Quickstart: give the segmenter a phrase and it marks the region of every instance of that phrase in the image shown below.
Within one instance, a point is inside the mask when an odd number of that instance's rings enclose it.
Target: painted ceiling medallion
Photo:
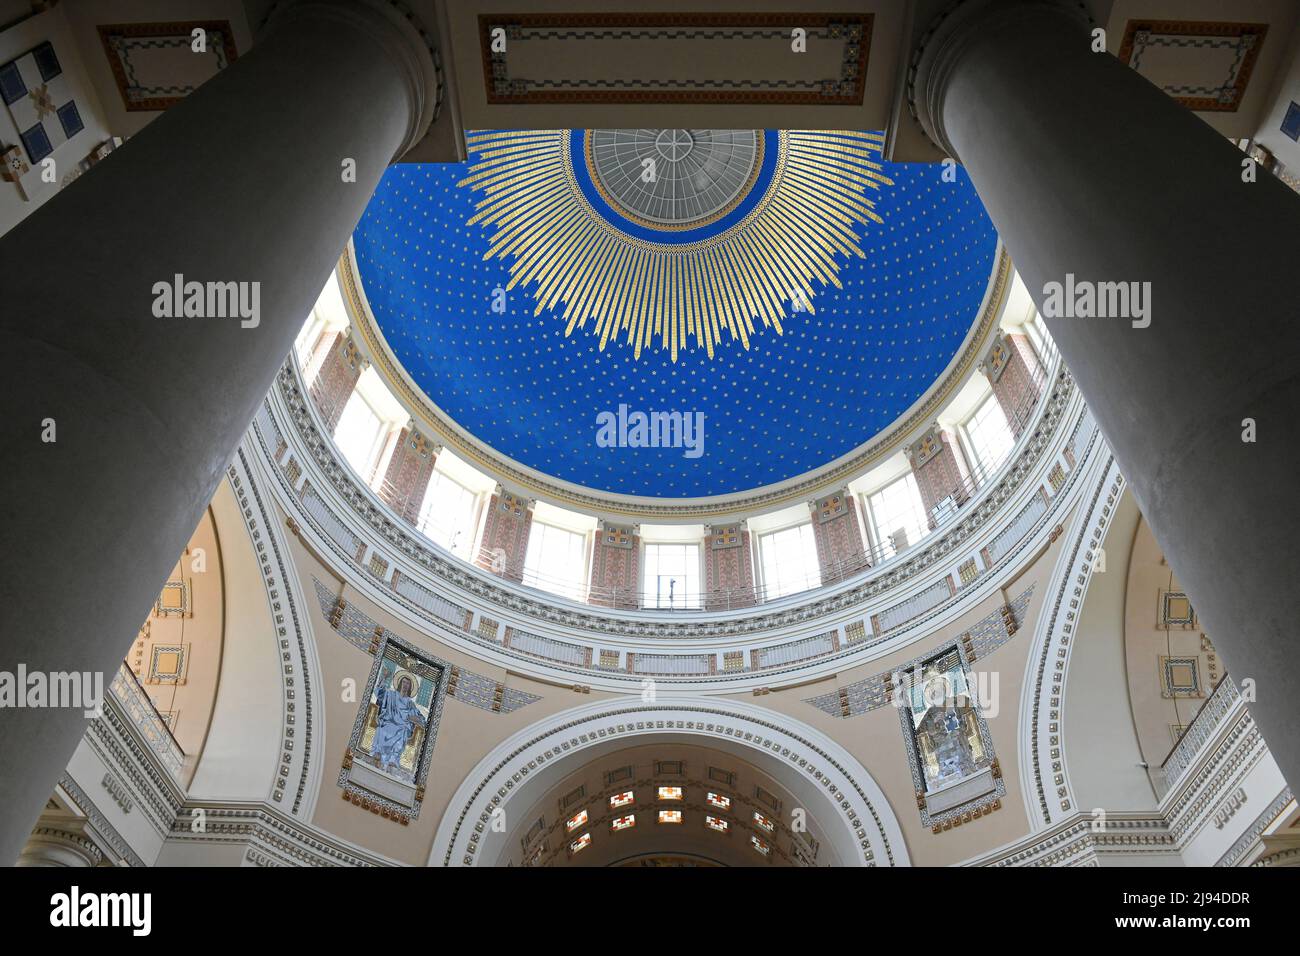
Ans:
[[[550,310],[566,321],[565,336],[583,328],[598,336],[602,352],[610,341],[630,346],[638,359],[645,348],[667,351],[675,363],[681,350],[702,349],[712,358],[718,345],[738,342],[746,349],[759,326],[783,333],[783,322],[797,312],[812,314],[816,287],[839,284],[840,256],[866,258],[859,243],[863,226],[882,221],[866,191],[894,185],[879,161],[883,134],[855,131],[583,130],[486,131],[466,139],[478,160],[459,184],[483,195],[470,222],[492,230],[485,259],[511,259],[508,290],[520,285],[533,294],[535,315]]]

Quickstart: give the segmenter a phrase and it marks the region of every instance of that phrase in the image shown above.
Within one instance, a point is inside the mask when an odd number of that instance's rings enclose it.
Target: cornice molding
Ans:
[[[549,598],[474,568],[428,542],[357,480],[325,436],[292,362],[288,362],[249,432],[244,445],[262,481],[289,515],[291,529],[349,584],[420,631],[501,665],[550,680],[574,681],[619,691],[650,676],[663,683],[717,690],[792,683],[885,654],[916,641],[981,600],[1040,551],[1050,530],[1074,506],[1096,433],[1083,427],[1091,421],[1067,374],[1061,373],[1039,408],[1040,418],[1027,429],[1016,456],[956,520],[915,556],[871,570],[843,583],[745,611],[676,615],[602,609]],[[726,672],[720,663],[706,675],[627,669],[600,668],[598,649],[618,649],[620,653],[703,656],[738,650],[760,652],[833,633],[830,651],[767,666]],[[1041,511],[1032,522],[1021,521],[1018,541],[1002,538],[996,558],[975,581],[905,621],[856,641],[847,638],[848,628],[897,606],[955,574],[957,565],[980,547],[990,545],[1032,505]],[[542,639],[586,648],[590,666],[509,647],[495,628],[488,639],[475,626],[480,616]],[[1081,460],[1067,473],[1066,483],[1048,498],[1043,490],[1045,475],[1069,444]],[[382,555],[388,571],[379,576],[362,555]],[[432,612],[430,602],[441,605],[441,615]]]
[[[1095,430],[1092,442],[1099,451],[1087,487],[1093,490],[1084,510],[1076,517],[1068,557],[1064,554],[1045,593],[1052,601],[1051,609],[1040,616],[1034,648],[1028,657],[1021,710],[1021,771],[1027,816],[1039,827],[1050,826],[1076,810],[1068,778],[1063,743],[1063,724],[1065,685],[1074,631],[1093,574],[1097,550],[1103,541],[1125,483],[1100,432]]]
[[[292,561],[286,561],[278,520],[272,520],[241,445],[228,469],[228,480],[240,506],[240,512],[256,555],[275,629],[276,655],[280,662],[282,720],[280,750],[271,798],[276,803],[284,803],[290,814],[310,817],[319,790],[321,769],[313,763],[312,745],[322,728],[318,727],[319,715],[313,708],[313,687],[320,684],[320,669],[305,600]]]

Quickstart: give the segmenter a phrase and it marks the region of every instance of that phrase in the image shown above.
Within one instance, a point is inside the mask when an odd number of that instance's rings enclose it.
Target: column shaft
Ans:
[[[1300,351],[1293,286],[1300,221],[1300,197],[1262,171],[1256,182],[1243,182],[1243,155],[1208,125],[1110,54],[1091,52],[1089,25],[1062,5],[993,0],[928,50],[915,84],[924,119],[965,165],[1159,541],[1236,681],[1254,680],[1258,699],[1250,708],[1288,781],[1300,786],[1300,736],[1295,735],[1300,658],[1294,651],[1294,629],[1300,618],[1300,590],[1292,579],[1300,540],[1300,504],[1296,500]],[[1069,273],[1077,283],[1150,282],[1150,325],[1137,328],[1129,318],[1056,318],[1044,308],[1048,283],[1065,283]],[[1258,442],[1241,440],[1246,417],[1257,422]]]
[[[6,365],[0,485],[6,546],[0,554],[0,669],[114,673],[169,570],[182,550],[387,165],[412,135],[424,105],[414,104],[411,61],[393,56],[404,35],[376,8],[314,0],[180,105],[174,107],[0,241],[0,280],[6,307],[0,322]],[[80,706],[60,709],[0,709],[0,864],[13,862],[88,723]],[[155,283],[184,281],[259,283],[259,322],[246,328],[240,318],[155,318]],[[355,160],[356,182],[344,182],[343,160]],[[56,442],[41,440],[46,419],[54,421]]]

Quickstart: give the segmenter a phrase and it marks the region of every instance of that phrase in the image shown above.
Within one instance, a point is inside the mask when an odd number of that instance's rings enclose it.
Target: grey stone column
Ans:
[[[1243,155],[1208,125],[1110,54],[1091,52],[1090,26],[1075,3],[1027,0],[967,0],[924,39],[912,92],[919,117],[931,137],[963,162],[1040,310],[1050,282],[1150,282],[1150,326],[1138,329],[1129,319],[1044,317],[1159,541],[1235,681],[1254,680],[1258,700],[1249,706],[1288,782],[1300,786],[1299,659],[1295,647],[1300,615],[1300,498],[1297,493],[1300,458],[1300,335],[1295,290],[1300,198],[1267,173],[1243,183]],[[1246,417],[1257,422],[1258,442],[1241,440]]]
[[[0,671],[101,672],[107,685],[223,475],[232,455],[387,165],[422,136],[434,117],[439,86],[434,57],[420,31],[384,0],[304,0],[281,5],[266,36],[244,55],[0,240],[0,335],[5,361],[0,480]],[[80,706],[57,709],[0,708],[0,864],[13,863],[87,724]],[[157,318],[154,285],[179,275],[187,281],[259,283],[260,315],[256,326],[237,318]],[[355,159],[356,182],[344,181],[343,163]],[[41,440],[51,419],[57,441]]]

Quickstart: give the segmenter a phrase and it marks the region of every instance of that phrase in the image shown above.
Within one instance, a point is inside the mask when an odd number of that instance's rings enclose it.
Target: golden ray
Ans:
[[[571,164],[568,130],[486,131],[466,138],[477,159],[459,184],[482,196],[468,222],[489,232],[486,258],[510,261],[508,288],[525,287],[534,298],[534,315],[550,310],[565,323],[565,336],[584,330],[597,337],[601,352],[612,342],[631,348],[636,359],[648,348],[667,352],[674,363],[683,351],[697,349],[712,357],[729,344],[749,349],[759,324],[779,335],[796,314],[811,314],[818,287],[839,286],[841,259],[866,256],[860,245],[861,230],[882,222],[868,193],[893,185],[880,160],[884,137],[879,133],[835,130],[780,131],[775,172],[763,195],[744,219],[706,240],[687,244],[657,243],[626,234],[592,208],[578,186]]]

